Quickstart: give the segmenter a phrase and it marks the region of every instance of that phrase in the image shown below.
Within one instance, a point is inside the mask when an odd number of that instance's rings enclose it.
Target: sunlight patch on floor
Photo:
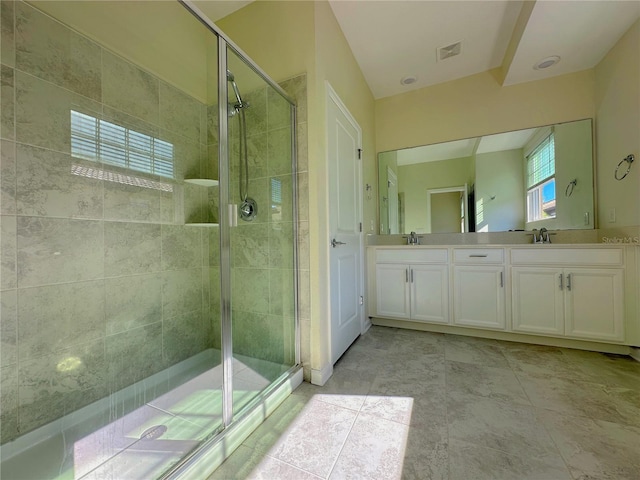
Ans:
[[[365,478],[400,479],[402,472],[413,407],[413,397],[403,397],[336,394],[315,394],[307,400],[306,404],[283,431],[250,472],[247,478],[277,478],[272,475],[300,475],[295,478],[345,478],[350,472],[357,471]],[[258,429],[254,435],[262,435]]]

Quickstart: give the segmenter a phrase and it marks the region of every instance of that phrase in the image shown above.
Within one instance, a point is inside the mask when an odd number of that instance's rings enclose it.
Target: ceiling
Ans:
[[[519,0],[439,1],[370,1],[330,0],[331,7],[375,98],[381,98],[479,73],[494,68],[503,67],[505,85],[516,84],[587,69],[594,67],[640,15],[640,1],[597,0],[593,1],[570,1],[550,0],[525,3]],[[441,61],[436,60],[437,48],[462,41],[461,54]],[[535,70],[533,66],[545,58],[554,55],[562,57],[557,64],[546,69]],[[402,86],[400,79],[407,76],[416,76],[416,83]]]
[[[537,128],[528,129],[497,134],[480,137],[403,149],[397,151],[397,166],[403,166],[445,160],[470,157],[475,154],[480,154],[519,149],[523,148],[539,129]]]
[[[242,8],[252,2],[254,0],[194,0],[193,4],[203,12],[211,21],[216,22],[221,19]]]
[[[512,85],[593,68],[640,16],[640,0],[453,0],[329,0],[330,5],[372,92],[376,99],[394,95],[501,67],[503,85]],[[214,22],[248,4],[252,0],[195,0],[197,4]],[[443,60],[437,60],[437,49],[461,41],[461,54]],[[534,65],[551,56],[559,56],[561,61],[546,69],[533,69]],[[415,77],[415,82],[409,85],[401,85],[401,79],[409,76]]]

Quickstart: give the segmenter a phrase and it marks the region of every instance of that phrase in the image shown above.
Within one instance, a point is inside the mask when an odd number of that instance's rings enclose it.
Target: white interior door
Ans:
[[[332,363],[336,362],[360,334],[364,309],[361,301],[362,289],[362,268],[361,197],[361,163],[359,156],[361,141],[361,132],[360,128],[328,83],[327,86],[328,154],[330,236],[328,240],[330,263],[331,325],[331,353]]]

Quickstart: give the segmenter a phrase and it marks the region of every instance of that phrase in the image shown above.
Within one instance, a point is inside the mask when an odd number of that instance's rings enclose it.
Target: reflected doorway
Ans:
[[[398,191],[397,176],[393,170],[387,167],[388,202],[388,216],[389,214],[388,225],[390,234],[400,234],[398,216],[399,218]]]
[[[452,187],[427,190],[427,233],[464,233],[469,231],[468,212],[468,188],[466,183],[465,185]]]

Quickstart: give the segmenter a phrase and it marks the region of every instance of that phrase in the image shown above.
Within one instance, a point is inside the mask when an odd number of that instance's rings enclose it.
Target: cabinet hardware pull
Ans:
[[[405,282],[408,283],[408,269],[405,269]]]
[[[502,272],[500,272],[500,287],[503,288],[504,286],[504,273]]]
[[[411,270],[411,283],[415,282],[414,281],[414,272],[412,268]]]
[[[470,254],[469,257],[472,258],[485,258],[489,255],[487,254]]]
[[[567,284],[566,286],[568,291],[571,291],[572,287],[571,282],[571,274],[568,274],[567,277]]]
[[[562,290],[563,290],[563,276],[561,273],[559,276],[559,289]]]

